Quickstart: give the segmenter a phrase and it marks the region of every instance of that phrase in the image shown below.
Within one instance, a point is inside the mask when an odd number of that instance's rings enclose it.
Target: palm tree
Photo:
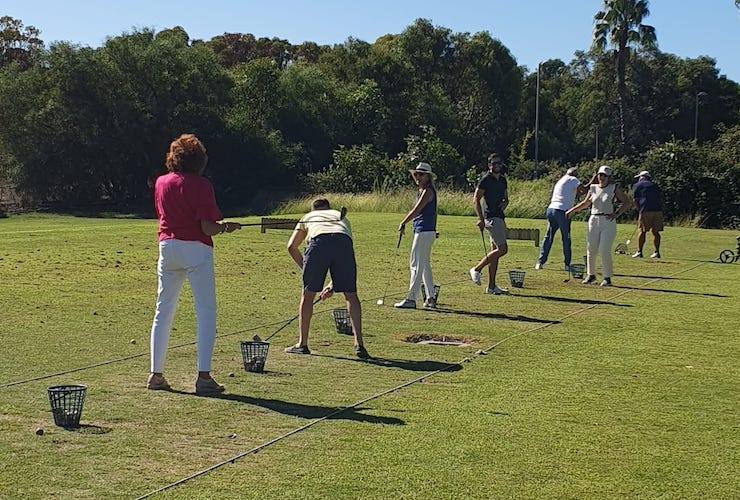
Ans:
[[[629,60],[631,47],[646,49],[653,49],[657,47],[657,41],[654,26],[642,24],[643,19],[649,16],[648,0],[604,0],[603,10],[594,15],[595,23],[593,34],[593,48],[604,52],[609,44],[614,48],[614,55],[616,63],[620,134],[620,143],[623,151],[625,144],[625,116],[624,109],[627,98],[626,75],[626,67]]]

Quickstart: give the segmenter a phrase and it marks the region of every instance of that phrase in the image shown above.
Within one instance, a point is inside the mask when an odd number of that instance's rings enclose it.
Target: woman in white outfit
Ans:
[[[596,282],[596,255],[601,254],[603,273],[603,280],[600,286],[611,286],[611,278],[613,274],[612,245],[616,235],[616,219],[629,207],[627,197],[613,181],[612,176],[612,170],[609,166],[603,165],[599,169],[589,188],[586,198],[565,213],[569,220],[575,212],[591,207],[591,215],[588,222],[587,237],[587,275],[583,281],[584,285]],[[616,211],[614,202],[615,197],[621,204]]]
[[[410,284],[406,299],[393,305],[397,308],[416,308],[416,300],[419,294],[422,282],[425,288],[427,297],[423,308],[432,309],[436,308],[436,301],[434,297],[434,285],[431,264],[431,250],[436,237],[437,205],[437,194],[433,179],[432,167],[426,163],[419,163],[416,168],[410,171],[414,181],[419,189],[415,205],[400,223],[398,231],[403,234],[407,223],[413,221],[414,236],[410,256]]]
[[[211,361],[216,335],[216,301],[212,236],[219,233],[232,232],[241,227],[238,223],[224,221],[217,205],[212,185],[202,174],[207,162],[206,150],[197,137],[191,134],[185,134],[172,141],[166,160],[167,173],[156,180],[154,195],[155,208],[159,222],[158,290],[155,314],[151,331],[151,371],[146,388],[153,390],[166,390],[170,387],[163,374],[168,341],[179,295],[185,280],[189,281],[194,300],[197,320],[197,376],[195,390],[198,395],[217,394],[225,390],[210,375]]]

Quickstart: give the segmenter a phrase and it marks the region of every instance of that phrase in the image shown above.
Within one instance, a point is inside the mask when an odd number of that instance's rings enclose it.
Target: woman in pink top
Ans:
[[[237,223],[223,221],[221,213],[216,203],[212,185],[202,174],[207,162],[206,150],[197,137],[191,134],[180,135],[171,144],[166,159],[166,166],[169,173],[161,176],[156,181],[154,193],[155,208],[159,223],[158,292],[156,309],[151,332],[151,372],[147,385],[150,390],[166,390],[170,388],[163,374],[168,341],[178,298],[185,279],[189,281],[194,300],[197,320],[197,353],[198,375],[195,386],[196,393],[200,395],[217,394],[225,390],[210,376],[212,355],[216,337],[216,301],[212,235],[234,231],[241,226]]]

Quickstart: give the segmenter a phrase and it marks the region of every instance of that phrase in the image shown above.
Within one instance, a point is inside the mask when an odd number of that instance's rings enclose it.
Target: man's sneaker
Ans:
[[[354,349],[355,350],[355,354],[358,358],[363,359],[370,359],[371,357],[363,345],[356,345]]]
[[[651,258],[661,258],[661,256],[659,252],[657,251],[650,255]]]
[[[307,345],[301,346],[297,345],[293,345],[284,349],[284,352],[290,354],[299,354],[310,355],[311,353]]]
[[[635,258],[643,258],[643,253],[641,251],[637,251],[630,257]]]
[[[396,308],[407,309],[415,309],[416,307],[416,303],[414,300],[406,299],[405,299],[400,302],[394,304],[395,309]]]
[[[592,284],[596,282],[596,276],[594,275],[587,275],[582,282],[582,284]]]
[[[219,384],[212,378],[205,379],[200,377],[198,377],[195,384],[195,391],[197,395],[214,395],[223,393],[225,391],[225,387]]]
[[[606,276],[600,284],[600,286],[605,287],[612,286],[611,279],[607,277]]]
[[[497,286],[492,287],[494,288],[487,287],[486,291],[484,292],[487,294],[492,294],[496,295],[507,294],[509,290],[501,288]]]
[[[538,261],[535,265],[534,267],[536,270],[540,270],[543,269],[544,265],[544,264]]]
[[[435,309],[437,308],[437,304],[435,299],[431,297],[429,297],[424,303],[423,307],[426,309]]]
[[[172,389],[162,374],[155,374],[153,373],[149,375],[147,383],[147,389],[152,390],[169,390]]]
[[[473,283],[480,286],[481,284],[481,273],[474,268],[471,268],[469,272],[470,274],[471,279]]]

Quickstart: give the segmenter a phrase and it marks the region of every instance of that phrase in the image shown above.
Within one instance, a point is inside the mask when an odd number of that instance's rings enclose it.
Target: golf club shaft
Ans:
[[[394,255],[393,261],[394,267],[396,263],[399,252],[400,246],[404,233],[399,230],[399,235]],[[389,273],[389,275],[382,299],[384,304],[392,276],[392,273]]]
[[[275,331],[262,341],[266,342],[288,326],[294,321],[299,318],[300,314],[297,314],[281,326]],[[313,303],[313,305],[315,305],[321,301],[321,297],[319,296]]]

